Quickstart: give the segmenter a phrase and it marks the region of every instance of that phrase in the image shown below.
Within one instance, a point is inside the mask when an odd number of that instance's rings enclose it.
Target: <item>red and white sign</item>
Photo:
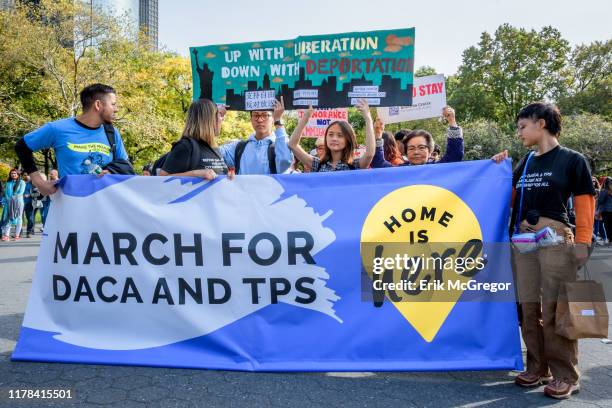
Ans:
[[[348,121],[348,109],[344,108],[340,108],[336,109],[318,109],[314,110],[313,114],[303,132],[303,137],[309,137],[316,138],[324,136],[327,126],[335,121],[341,120],[342,121]],[[304,111],[298,111],[298,119],[303,118]]]
[[[378,117],[386,124],[422,119],[433,118],[442,116],[442,110],[446,105],[446,92],[444,74],[414,78],[412,106],[402,107],[389,107],[377,108]]]

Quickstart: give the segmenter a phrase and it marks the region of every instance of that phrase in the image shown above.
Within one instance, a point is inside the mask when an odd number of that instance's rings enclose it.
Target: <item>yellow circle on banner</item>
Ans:
[[[416,250],[419,256],[433,257],[446,253],[446,258],[455,258],[468,241],[482,241],[482,232],[477,218],[471,209],[460,197],[448,190],[437,186],[427,185],[414,185],[397,189],[380,199],[370,211],[364,223],[361,234],[361,256],[363,264],[370,278],[374,280],[373,269],[374,257],[380,257],[381,253],[376,254],[376,249],[385,251],[383,257],[392,257],[399,253],[405,253]],[[385,292],[387,298],[427,342],[432,341],[462,293],[460,290],[446,290],[442,292],[430,291],[416,295],[402,293],[402,301],[395,301]],[[455,270],[445,266],[442,272],[444,279],[457,279],[467,282],[471,278],[457,274]],[[423,268],[419,273],[419,280],[428,274],[430,280],[436,276],[434,268]],[[392,282],[399,282],[407,277],[398,269],[393,269]]]
[[[401,188],[389,193],[376,203],[369,213],[364,223],[361,236],[361,242],[408,242],[415,243],[419,242],[419,232],[426,231],[427,242],[448,243],[463,243],[473,239],[482,239],[481,229],[478,220],[468,205],[455,194],[448,190],[437,186],[427,185],[415,185]]]

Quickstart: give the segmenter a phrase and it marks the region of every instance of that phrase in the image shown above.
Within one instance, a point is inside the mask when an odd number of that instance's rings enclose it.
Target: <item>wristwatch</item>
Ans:
[[[284,123],[280,120],[276,120],[274,123],[275,126],[284,126]]]

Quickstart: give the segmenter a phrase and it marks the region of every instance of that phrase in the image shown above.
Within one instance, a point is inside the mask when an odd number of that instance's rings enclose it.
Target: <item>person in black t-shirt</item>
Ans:
[[[515,384],[525,387],[536,387],[544,383],[549,383],[544,390],[545,395],[559,399],[568,398],[580,389],[577,365],[577,341],[555,334],[556,307],[560,286],[565,282],[575,281],[578,267],[582,266],[588,258],[588,247],[591,243],[594,215],[594,192],[589,166],[581,154],[560,145],[561,119],[559,111],[554,105],[546,103],[533,103],[523,108],[517,115],[518,136],[526,147],[532,147],[533,151],[520,161],[513,174],[513,207],[511,228],[514,233],[537,232],[548,226],[557,236],[552,245],[541,247],[526,253],[513,249],[513,264],[522,316],[521,323],[522,335],[527,348],[527,370],[515,378]],[[576,216],[574,235],[570,221],[568,203],[571,196]],[[494,156],[493,160],[500,162],[508,157],[506,150]]]
[[[228,175],[230,179],[234,176],[229,170],[217,146],[216,139],[220,131],[225,109],[219,109],[212,101],[205,99],[199,99],[190,105],[184,130],[181,139],[173,145],[172,149],[167,156],[160,172],[160,176],[183,176],[200,177],[210,181],[218,175]]]

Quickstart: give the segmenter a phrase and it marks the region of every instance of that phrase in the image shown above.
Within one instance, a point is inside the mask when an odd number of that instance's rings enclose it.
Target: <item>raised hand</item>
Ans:
[[[455,113],[455,111],[452,107],[448,106],[447,106],[443,108],[442,113],[442,114],[445,120],[446,119],[450,126],[456,127],[457,125]]]
[[[274,104],[273,117],[275,122],[280,120],[285,110],[284,103],[284,99],[281,95],[280,100],[276,100]]]
[[[356,107],[363,117],[371,117],[371,115],[369,107],[367,100],[363,99],[359,99],[357,102]]]

